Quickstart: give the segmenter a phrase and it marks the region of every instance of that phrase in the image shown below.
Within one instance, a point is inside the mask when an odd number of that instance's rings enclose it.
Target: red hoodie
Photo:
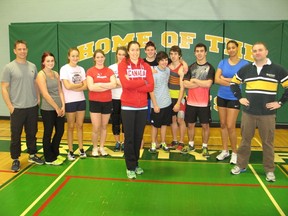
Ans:
[[[121,103],[123,106],[127,106],[136,108],[140,108],[144,107],[148,105],[147,97],[147,93],[154,90],[154,81],[151,68],[147,63],[145,63],[143,59],[139,58],[137,65],[131,62],[130,59],[125,58],[118,64],[118,71],[120,82],[121,82],[123,91],[121,97]],[[126,75],[128,75],[129,79],[126,78]]]

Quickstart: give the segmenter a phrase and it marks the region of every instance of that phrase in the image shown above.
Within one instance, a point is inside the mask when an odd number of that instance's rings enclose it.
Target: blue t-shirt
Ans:
[[[228,59],[225,59],[221,60],[218,66],[218,68],[222,70],[222,76],[224,76],[226,78],[232,78],[239,70],[241,68],[248,63],[247,61],[242,59],[235,65],[230,65],[228,61]],[[230,86],[224,86],[220,85],[218,90],[218,94],[217,95],[222,98],[228,100],[237,100],[237,99],[233,94],[230,88]]]

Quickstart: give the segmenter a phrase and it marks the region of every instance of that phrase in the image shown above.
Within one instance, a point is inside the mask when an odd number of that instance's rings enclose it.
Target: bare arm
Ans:
[[[80,88],[84,87],[84,86],[86,82],[84,84],[84,81],[80,83],[75,84],[70,82],[71,81],[63,79],[62,82],[63,83],[65,88],[68,90],[72,90],[77,91],[78,89],[78,92]]]
[[[222,75],[222,71],[219,67],[216,71],[215,78],[215,83],[223,86],[230,86],[230,84],[231,78],[226,78]]]
[[[87,82],[88,88],[90,91],[99,92],[108,91],[106,90],[112,89],[116,87],[116,79],[115,75],[114,75],[110,77],[110,82],[106,83],[94,83],[93,78],[91,76],[87,76]]]
[[[181,58],[180,61],[181,62],[183,66],[183,71],[185,75],[188,71],[188,67],[189,69],[187,62]]]
[[[200,87],[194,82],[195,78],[193,78],[189,80],[184,80],[183,83],[184,87],[190,89],[191,88],[195,88]]]
[[[61,108],[59,107],[58,106],[54,100],[51,96],[48,91],[46,82],[46,78],[44,74],[40,72],[41,73],[38,73],[36,80],[36,82],[43,97],[56,111],[58,115],[61,114]]]
[[[207,80],[194,79],[194,83],[197,85],[199,86],[197,87],[210,88],[213,82],[214,81],[209,79]]]
[[[9,95],[9,83],[7,82],[3,82],[1,83],[2,91],[2,95],[3,99],[6,104],[6,105],[9,110],[9,111],[11,115],[14,111],[14,107],[11,102]]]
[[[56,74],[56,76],[58,80],[58,90],[62,106],[61,109],[61,115],[62,113],[61,117],[65,116],[65,101],[64,94],[63,92],[60,78],[58,74]]]
[[[149,92],[153,106],[154,111],[155,113],[159,113],[160,111],[160,109],[157,103],[155,95],[153,90],[152,92]]]
[[[106,83],[99,83],[101,87],[107,90],[115,88],[117,85],[117,83],[115,75],[111,75],[113,76],[110,76],[110,82]]]
[[[184,75],[183,66],[180,68],[179,69],[178,73],[180,77],[180,89],[177,101],[173,108],[174,113],[175,112],[178,112],[180,110],[180,106],[184,93],[184,86],[183,79]]]

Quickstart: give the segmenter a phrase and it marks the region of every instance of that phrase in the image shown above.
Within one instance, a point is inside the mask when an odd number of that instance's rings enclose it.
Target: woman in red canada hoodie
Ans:
[[[147,92],[153,91],[154,87],[154,82],[151,67],[140,58],[140,44],[136,41],[129,42],[127,47],[128,57],[122,60],[118,67],[119,78],[122,85],[123,91],[121,97],[121,113],[125,137],[124,146],[124,152],[127,171],[126,171],[128,179],[135,179],[137,174],[141,174],[145,171],[138,165],[139,154],[140,154],[141,141],[143,137],[144,130],[146,123],[148,108]]]

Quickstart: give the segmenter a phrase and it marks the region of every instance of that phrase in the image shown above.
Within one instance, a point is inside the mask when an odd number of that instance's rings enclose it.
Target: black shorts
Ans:
[[[86,101],[84,100],[82,101],[73,102],[69,103],[65,103],[65,112],[69,113],[70,112],[85,111],[86,109]]]
[[[237,100],[229,100],[222,98],[218,96],[217,97],[217,106],[220,107],[229,108],[236,109],[240,110],[240,102]]]
[[[172,122],[172,111],[171,104],[170,106],[160,109],[160,111],[159,113],[155,113],[153,108],[152,107],[151,114],[151,121],[150,119],[151,125],[152,125],[157,128],[161,128],[161,126],[165,125],[170,126]]]
[[[89,101],[89,111],[93,113],[110,114],[112,113],[113,109],[112,101],[108,102],[91,101]]]
[[[196,107],[188,105],[186,107],[185,117],[185,121],[187,124],[190,123],[196,123],[197,121],[197,117],[199,118],[199,122],[202,124],[206,124],[211,122],[211,113],[210,106],[206,107]]]

